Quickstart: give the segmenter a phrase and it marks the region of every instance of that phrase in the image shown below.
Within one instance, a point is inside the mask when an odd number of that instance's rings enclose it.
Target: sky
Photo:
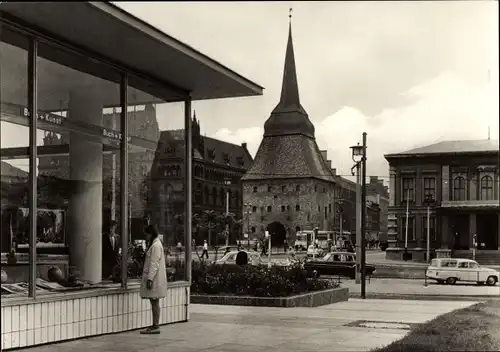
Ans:
[[[487,139],[489,130],[492,139],[499,139],[498,5],[497,1],[339,2],[115,2],[118,6],[218,61],[264,87],[264,96],[195,102],[193,104],[203,134],[237,144],[245,142],[254,156],[262,138],[264,123],[279,100],[288,30],[288,8],[293,7],[292,29],[301,101],[316,129],[316,138],[320,149],[328,149],[328,157],[339,174],[349,174],[352,163],[350,147],[361,141],[363,131],[368,133],[368,175],[388,176],[388,166],[383,154],[402,151],[444,140]],[[158,109],[160,129],[181,128],[183,122],[181,105]]]
[[[327,149],[329,157],[339,173],[348,174],[353,163],[349,147],[361,141],[363,132],[367,132],[368,158],[367,175],[388,176],[388,165],[382,155],[393,152],[399,152],[442,140],[487,139],[489,126],[491,139],[499,139],[498,5],[497,1],[341,2],[227,2],[221,3],[125,2],[116,3],[129,12],[206,54],[264,87],[264,95],[257,97],[196,102],[192,104],[201,123],[202,133],[237,144],[246,142],[253,156],[261,141],[264,123],[279,100],[288,30],[288,9],[293,7],[292,28],[301,102],[316,128],[316,138],[320,149]],[[159,120],[161,128],[171,128],[168,121]]]

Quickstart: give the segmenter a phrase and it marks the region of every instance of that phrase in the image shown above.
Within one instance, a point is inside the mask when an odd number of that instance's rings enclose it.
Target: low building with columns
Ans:
[[[446,141],[400,153],[384,155],[390,166],[390,199],[388,221],[388,236],[389,248],[387,254],[387,258],[400,259],[405,247],[412,253],[412,260],[425,260],[427,241],[427,207],[430,211],[429,226],[431,255],[462,257],[472,257],[473,236],[477,234],[477,250],[476,258],[479,262],[488,263],[500,262],[500,233],[499,140],[465,140],[463,141]],[[426,203],[426,199],[432,199],[431,203]]]

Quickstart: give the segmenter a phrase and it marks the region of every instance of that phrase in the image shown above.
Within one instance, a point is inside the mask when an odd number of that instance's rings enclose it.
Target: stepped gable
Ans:
[[[315,140],[315,129],[300,101],[293,45],[291,24],[290,22],[284,68],[282,88],[280,100],[265,123],[263,140],[260,145],[253,164],[243,178],[244,181],[290,178],[306,178],[311,177],[334,182],[333,174],[323,159]]]

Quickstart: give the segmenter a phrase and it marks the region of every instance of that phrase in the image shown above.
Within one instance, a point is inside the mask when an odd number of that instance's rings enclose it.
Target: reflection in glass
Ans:
[[[167,103],[165,99],[158,98],[159,94],[164,98],[174,97],[156,92],[146,91],[147,83],[136,77],[130,77],[128,89],[128,129],[129,135],[128,188],[130,235],[132,251],[130,261],[132,265],[128,272],[130,279],[141,278],[145,246],[144,226],[151,224],[158,229],[165,250],[168,279],[170,281],[182,280],[184,276],[184,231],[182,227],[184,216],[184,129],[178,128],[184,124],[183,103]]]
[[[120,213],[119,152],[121,136],[120,118],[117,110],[120,105],[120,75],[82,58],[45,44],[40,44],[38,52],[38,127],[37,134],[38,178],[37,201],[38,211],[37,248],[39,261],[51,258],[51,262],[38,271],[37,281],[41,284],[59,290],[104,282],[120,282],[119,268],[121,243],[119,225]]]
[[[28,295],[29,289],[29,258],[28,243],[30,230],[28,217],[29,201],[29,121],[25,119],[20,119],[28,102],[28,39],[3,27],[0,30],[0,109],[1,119],[0,123],[1,139],[1,219],[0,229],[1,249],[1,297],[24,296]]]

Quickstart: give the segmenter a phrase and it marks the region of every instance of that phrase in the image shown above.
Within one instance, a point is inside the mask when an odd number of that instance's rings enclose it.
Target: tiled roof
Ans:
[[[204,142],[204,151],[200,151],[197,145],[193,145],[194,152],[193,159],[204,160],[221,165],[226,165],[225,158],[225,154],[230,157],[228,166],[238,168],[248,169],[252,163],[252,158],[248,151],[243,146],[234,144],[208,137],[200,136]],[[184,157],[184,132],[183,128],[178,130],[172,130],[162,131],[160,139],[161,142],[171,147],[175,147],[175,157]],[[215,152],[215,157],[213,160],[210,154],[211,150]],[[242,164],[238,163],[241,159]]]
[[[332,172],[328,167],[322,157],[315,140],[303,135],[290,135],[286,136],[282,136],[264,137],[260,145],[252,167],[248,170],[242,179],[247,181],[254,180],[280,179],[287,178],[299,178],[312,177],[332,182],[335,182]]]
[[[499,152],[499,140],[459,140],[455,141],[444,141],[430,145],[409,150],[404,152],[385,155],[388,156],[394,156],[412,154],[448,154],[459,153],[482,152]]]

